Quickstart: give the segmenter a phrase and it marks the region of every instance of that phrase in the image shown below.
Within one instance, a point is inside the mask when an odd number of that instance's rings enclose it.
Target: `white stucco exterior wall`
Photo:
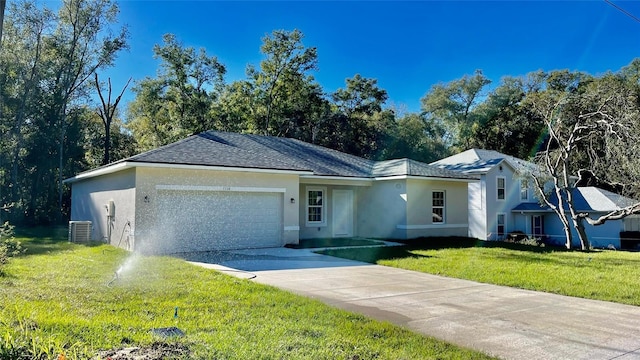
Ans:
[[[485,240],[501,240],[502,238],[497,235],[497,218],[498,214],[505,214],[505,235],[516,230],[523,230],[518,228],[512,209],[522,202],[531,201],[529,200],[520,200],[520,177],[508,163],[504,162],[492,168],[487,174],[482,176],[482,181],[484,181],[486,210],[484,220],[486,225],[484,238],[480,232],[475,232],[474,237]],[[497,188],[498,178],[504,178],[505,182],[505,200],[499,200]]]
[[[135,220],[136,207],[135,202],[136,193],[135,186],[135,169],[130,169],[123,171],[78,181],[71,184],[72,193],[71,198],[72,205],[71,210],[71,220],[84,221],[92,221],[92,240],[96,240],[108,242],[114,245],[129,249],[133,249],[135,239],[134,234],[136,225]],[[111,227],[110,232],[106,208],[110,201],[114,201],[115,213],[109,222]]]
[[[371,187],[361,189],[359,193],[357,205],[359,210],[357,219],[358,221],[359,236],[374,238],[402,239],[406,238],[406,229],[398,229],[398,225],[406,224],[407,220],[407,181],[404,179],[396,180],[376,180]]]
[[[468,187],[467,182],[461,181],[448,181],[428,179],[418,179],[412,178],[407,181],[407,223],[402,227],[406,228],[406,238],[413,238],[435,236],[467,236],[469,231],[468,220]],[[445,195],[445,211],[443,223],[433,223],[432,214],[432,195],[434,191],[444,191]]]
[[[353,198],[352,210],[350,222],[352,230],[352,237],[362,236],[359,231],[358,217],[359,209],[359,199],[362,192],[369,188],[371,182],[366,182],[364,186],[362,184],[356,185],[347,185],[348,181],[343,182],[337,181],[327,181],[321,182],[307,181],[300,184],[299,189],[300,199],[298,203],[300,227],[299,235],[301,239],[324,238],[331,238],[335,236],[334,231],[334,210],[334,191],[339,190],[344,190],[351,191]],[[324,206],[324,222],[321,224],[315,224],[307,222],[307,211],[308,191],[313,189],[320,189],[325,191]]]
[[[158,235],[153,231],[159,221],[170,221],[170,219],[159,219],[156,215],[156,205],[155,200],[158,196],[158,186],[197,186],[222,187],[231,191],[240,191],[244,188],[249,189],[264,188],[266,193],[271,189],[284,189],[283,195],[283,217],[281,245],[298,243],[299,239],[299,219],[298,204],[300,200],[299,191],[299,178],[297,174],[277,174],[265,172],[253,172],[187,169],[150,167],[136,167],[136,201],[138,205],[136,239],[136,249],[152,249],[154,240]],[[291,203],[292,197],[296,203]]]
[[[188,197],[201,192],[205,194],[232,192],[239,194],[262,193],[277,194],[282,211],[281,238],[274,246],[298,243],[299,239],[347,236],[389,239],[402,239],[433,236],[466,236],[468,232],[468,197],[467,182],[447,179],[402,178],[380,179],[330,179],[306,178],[295,172],[274,173],[267,171],[252,171],[179,167],[149,164],[137,164],[132,167],[73,182],[72,209],[72,220],[90,220],[94,222],[94,239],[104,239],[108,236],[105,206],[111,201],[115,202],[116,213],[111,226],[111,243],[117,245],[122,242],[121,233],[126,239],[121,246],[133,250],[153,252],[156,246],[160,251],[181,250],[181,246],[172,247],[168,239],[159,240],[163,235],[159,229],[174,231],[167,222],[176,221],[166,209],[174,203],[177,211],[183,207],[184,221],[207,218],[191,214],[191,210],[202,206],[206,209],[213,209],[209,204],[220,198],[204,199],[209,195],[182,201],[187,197],[173,198],[168,193],[187,192]],[[307,224],[307,192],[310,187],[324,189],[324,224]],[[334,196],[339,190],[342,200],[352,197],[352,206],[347,224],[351,225],[352,232],[336,233],[335,228],[345,229],[345,217],[335,211]],[[432,223],[432,191],[445,191],[445,223]],[[214,211],[224,211],[226,206],[218,204]],[[200,226],[191,226],[185,230],[197,232]],[[260,211],[249,203],[244,209]],[[239,211],[230,206],[226,211]],[[243,220],[225,221],[230,224]],[[199,206],[191,206],[192,201]],[[335,222],[341,222],[338,228]],[[210,223],[199,223],[205,226]]]
[[[353,236],[386,239],[403,239],[433,236],[468,236],[467,181],[438,180],[417,178],[401,179],[380,179],[356,186],[336,185],[329,182],[321,183],[301,182],[300,189],[301,202],[300,211],[300,235],[301,239],[334,237],[333,226],[333,193],[337,190],[352,190],[354,195],[354,226]],[[321,189],[326,191],[326,224],[320,225],[306,224],[306,195],[309,189]],[[446,195],[445,224],[432,224],[432,194],[433,190],[444,191]]]

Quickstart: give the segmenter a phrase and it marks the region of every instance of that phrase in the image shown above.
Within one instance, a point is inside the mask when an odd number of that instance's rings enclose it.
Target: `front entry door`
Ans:
[[[333,222],[333,237],[349,237],[353,236],[353,190],[333,190],[333,214],[332,218]]]
[[[541,238],[544,233],[544,217],[541,215],[535,215],[533,216],[532,217],[532,229],[533,237],[536,238]]]

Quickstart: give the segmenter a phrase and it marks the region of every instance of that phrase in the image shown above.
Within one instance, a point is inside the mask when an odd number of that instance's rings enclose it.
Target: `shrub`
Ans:
[[[22,244],[14,238],[14,226],[8,223],[10,222],[6,222],[0,226],[0,274],[2,274],[2,266],[6,264],[11,257],[14,257],[24,252],[25,250],[22,246]]]

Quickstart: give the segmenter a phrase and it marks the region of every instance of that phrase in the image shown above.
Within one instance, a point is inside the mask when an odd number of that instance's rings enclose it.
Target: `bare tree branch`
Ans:
[[[582,213],[578,214],[578,216],[585,219],[589,224],[594,226],[601,225],[610,220],[619,220],[631,215],[640,214],[640,203],[636,203],[627,207],[617,210],[611,212],[607,214],[601,216],[595,219],[590,218],[588,213]]]
[[[106,102],[103,94],[97,73],[94,73],[95,85],[102,105],[96,110],[97,114],[101,117],[105,130],[104,153],[102,165],[107,165],[110,161],[110,141],[111,143],[110,130],[111,124],[116,113],[118,105],[124,93],[131,82],[132,78],[130,77],[113,104],[111,103],[112,93],[112,87],[110,78],[108,78],[108,92]]]

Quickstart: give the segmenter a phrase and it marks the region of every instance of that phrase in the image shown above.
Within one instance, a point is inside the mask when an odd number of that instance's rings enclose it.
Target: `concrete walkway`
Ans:
[[[414,331],[505,359],[640,359],[640,307],[582,299],[479,283],[323,256],[304,250],[280,249],[234,251],[238,258],[219,261],[217,265],[203,265],[250,278],[257,282],[274,286],[322,301],[333,306],[406,327]]]

